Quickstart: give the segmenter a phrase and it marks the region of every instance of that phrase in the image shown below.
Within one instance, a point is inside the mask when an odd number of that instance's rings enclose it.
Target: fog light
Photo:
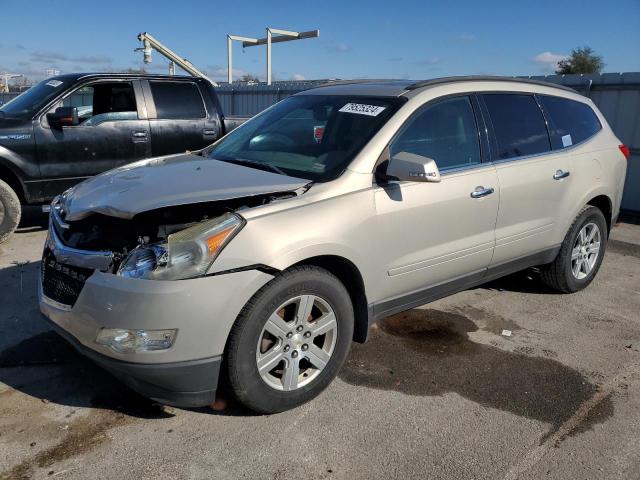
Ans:
[[[96,343],[110,348],[119,353],[136,353],[148,351],[163,350],[170,348],[173,344],[177,333],[176,329],[156,330],[136,330],[103,328],[99,331],[95,341]]]

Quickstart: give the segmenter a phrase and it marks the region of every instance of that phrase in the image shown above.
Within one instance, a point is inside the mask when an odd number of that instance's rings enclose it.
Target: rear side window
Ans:
[[[204,118],[206,115],[202,98],[197,86],[193,83],[189,82],[170,82],[150,81],[150,85],[156,109],[157,119],[193,119]]]
[[[540,97],[542,103],[546,110],[551,121],[551,126],[550,124],[552,144],[554,149],[561,149],[581,142],[591,137],[601,130],[602,126],[598,118],[595,113],[589,105],[579,102],[563,98],[545,95]]]
[[[440,170],[444,170],[477,164],[481,162],[478,130],[472,105],[470,99],[465,96],[447,99],[427,106],[407,124],[390,146],[391,159],[400,152],[412,153],[433,159]]]
[[[519,94],[484,94],[483,97],[488,110],[495,134],[497,146],[497,159],[506,159],[542,153],[552,150],[544,116],[533,95]]]

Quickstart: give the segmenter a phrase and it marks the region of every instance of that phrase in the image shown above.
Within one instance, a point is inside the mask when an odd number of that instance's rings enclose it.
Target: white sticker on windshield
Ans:
[[[55,88],[61,85],[64,82],[57,80],[51,80],[47,82],[46,85],[51,86]]]
[[[570,134],[568,134],[561,137],[563,147],[567,147],[572,145],[572,139]]]
[[[340,108],[339,112],[353,113],[371,116],[376,116],[386,109],[382,106],[370,105],[353,103],[349,103]]]

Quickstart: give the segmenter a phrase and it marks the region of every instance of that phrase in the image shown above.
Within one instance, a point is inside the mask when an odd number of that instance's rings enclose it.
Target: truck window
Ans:
[[[564,98],[542,95],[540,98],[542,103],[551,119],[551,136],[554,149],[561,149],[581,142],[595,135],[602,127],[596,115],[589,105]]]
[[[67,106],[74,106],[78,108],[78,114],[81,124],[86,126],[95,125],[108,121],[127,120],[134,120],[138,118],[135,96],[132,84],[128,82],[104,82],[81,87],[63,100],[62,105]],[[59,106],[58,104],[53,110]]]
[[[535,99],[532,95],[522,94],[484,94],[483,97],[488,110],[495,134],[497,145],[497,159],[506,159],[536,154],[550,151],[551,147],[546,125],[542,112]]]
[[[191,82],[149,81],[156,109],[156,117],[159,119],[197,119],[206,117],[203,100],[197,86]]]

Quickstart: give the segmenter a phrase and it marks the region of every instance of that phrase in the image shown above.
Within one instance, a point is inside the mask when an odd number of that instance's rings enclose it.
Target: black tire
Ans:
[[[281,412],[295,407],[312,399],[322,392],[333,380],[346,359],[353,336],[354,311],[349,294],[338,278],[322,268],[311,266],[293,267],[281,273],[259,290],[245,306],[239,315],[230,333],[225,354],[225,374],[230,391],[243,405],[256,412],[265,414]],[[258,343],[262,336],[265,325],[270,316],[282,305],[300,295],[314,295],[329,305],[335,314],[337,335],[331,356],[323,369],[319,371],[311,381],[295,390],[289,391],[278,390],[266,383],[259,373],[256,358]],[[299,361],[305,356],[301,352]]]
[[[604,258],[608,237],[607,223],[601,210],[593,206],[587,205],[580,211],[566,235],[556,259],[550,264],[545,266],[541,269],[541,278],[544,283],[555,290],[565,293],[573,293],[582,290],[591,283],[598,271]],[[594,264],[590,272],[582,279],[577,279],[572,270],[572,252],[578,236],[582,228],[591,222],[598,226],[600,233],[600,248]]]
[[[20,222],[21,214],[21,205],[18,197],[16,193],[8,184],[1,180],[0,181],[0,243],[6,241],[10,235],[14,232]]]

